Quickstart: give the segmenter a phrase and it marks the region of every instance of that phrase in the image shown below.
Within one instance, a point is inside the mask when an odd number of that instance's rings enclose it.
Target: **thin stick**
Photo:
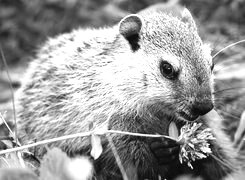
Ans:
[[[1,113],[0,114],[0,118],[8,129],[10,133],[13,138],[16,138],[13,132],[6,121],[5,120]],[[16,141],[17,145],[21,146],[21,145],[18,140],[19,139],[13,139]],[[11,137],[10,136],[10,138],[11,138]]]
[[[171,137],[164,135],[156,135],[150,134],[134,133],[121,131],[113,130],[108,130],[101,132],[103,131],[96,130],[98,131],[90,131],[79,133],[63,136],[46,140],[41,141],[27,145],[24,145],[20,147],[13,148],[0,151],[0,155],[7,153],[16,152],[14,151],[19,151],[33,147],[50,143],[58,141],[65,140],[78,137],[84,137],[89,136],[93,134],[101,135],[109,133],[113,133],[126,135],[137,136],[146,137],[161,138],[166,138],[171,139],[177,141]]]
[[[122,131],[116,130],[108,130],[107,133],[112,133],[119,134],[128,135],[135,136],[146,137],[161,138],[167,138],[172,140],[177,141],[177,140],[169,136],[165,135],[151,134],[135,133]]]
[[[212,56],[213,59],[222,52],[227,49],[238,44],[245,42],[245,38],[244,40],[241,40],[237,42],[231,44],[223,48],[222,49]]]
[[[8,79],[9,79],[9,84],[11,92],[12,104],[13,109],[13,113],[15,124],[15,136],[12,137],[15,137],[16,144],[18,144],[17,137],[17,126],[16,115],[15,102],[14,97],[14,93],[12,85],[12,81],[8,70],[8,66],[6,61],[2,48],[0,43],[0,51],[3,63],[4,64]]]
[[[0,151],[0,155],[13,152],[19,151],[33,147],[46,144],[58,141],[74,138],[79,137],[83,137],[91,135],[94,132],[92,131],[87,131],[89,132],[80,133],[69,135],[59,137],[41,141],[27,145],[24,145],[20,147],[13,148]]]
[[[12,136],[14,137],[14,133],[13,132],[6,121],[5,120],[0,111],[0,118],[3,122],[9,131]]]
[[[127,176],[126,172],[123,166],[119,156],[118,154],[115,146],[110,135],[106,135],[107,138],[110,145],[111,149],[116,161],[119,168],[121,172],[123,179],[124,180],[129,180]]]

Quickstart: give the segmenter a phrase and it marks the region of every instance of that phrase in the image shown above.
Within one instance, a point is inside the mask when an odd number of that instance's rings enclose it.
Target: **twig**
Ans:
[[[13,132],[6,121],[5,120],[0,111],[0,118],[3,122],[9,131],[12,136],[14,137],[14,133]]]
[[[69,135],[63,136],[56,138],[45,140],[34,143],[28,145],[24,145],[20,147],[13,148],[0,151],[0,155],[13,152],[19,151],[33,147],[40,145],[42,145],[58,141],[74,138],[79,137],[83,137],[91,135],[92,133],[91,131],[87,131],[89,132],[80,133]]]
[[[161,138],[166,138],[174,140],[176,140],[168,136],[164,135],[157,135],[149,134],[135,133],[120,131],[115,130],[111,130],[101,131],[97,130],[95,131],[90,131],[79,133],[63,136],[46,140],[41,141],[27,145],[24,145],[20,147],[13,148],[0,151],[0,155],[17,151],[19,151],[33,147],[50,143],[63,140],[80,137],[84,137],[89,136],[93,134],[102,135],[109,133],[121,134],[125,135],[138,136],[144,137]]]
[[[1,113],[0,114],[0,118],[8,129],[11,135],[14,139],[17,144],[17,145],[21,146],[21,145],[18,140],[19,139],[15,139],[16,137],[11,129],[8,124],[5,120]]]
[[[106,136],[110,145],[111,149],[116,161],[119,168],[121,172],[123,179],[124,180],[129,180],[127,176],[126,172],[123,166],[119,156],[118,154],[115,146],[110,135],[107,134]]]
[[[112,133],[117,134],[128,135],[135,136],[146,137],[161,138],[165,138],[170,139],[176,141],[177,141],[176,139],[166,135],[151,134],[135,133],[122,131],[116,130],[108,130],[107,133]]]
[[[14,95],[14,91],[12,86],[12,82],[9,72],[8,68],[9,69],[7,64],[6,59],[3,52],[1,45],[0,43],[0,51],[2,60],[6,70],[7,76],[9,80],[9,86],[11,91],[13,111],[14,120],[15,124],[15,136],[12,137],[15,137],[16,144],[18,144],[17,131],[17,124],[16,115],[15,104]]]

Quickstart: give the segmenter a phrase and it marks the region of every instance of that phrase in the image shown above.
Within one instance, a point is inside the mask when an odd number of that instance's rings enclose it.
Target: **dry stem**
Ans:
[[[45,140],[34,143],[28,145],[24,145],[19,147],[9,149],[0,151],[0,155],[2,155],[6,153],[9,153],[23,150],[29,148],[50,143],[63,140],[80,137],[84,137],[89,136],[93,134],[101,135],[113,133],[118,134],[128,135],[135,136],[147,137],[158,138],[163,137],[161,138],[166,138],[171,139],[177,141],[171,137],[164,135],[156,135],[150,134],[134,133],[121,131],[113,130],[107,130],[105,131],[90,131],[79,133],[63,136],[55,138]]]

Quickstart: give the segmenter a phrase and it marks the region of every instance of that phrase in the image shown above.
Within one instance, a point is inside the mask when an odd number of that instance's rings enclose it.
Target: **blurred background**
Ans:
[[[9,66],[15,66],[30,61],[31,57],[35,51],[48,37],[52,37],[58,34],[71,31],[72,29],[80,27],[94,27],[109,26],[118,22],[123,17],[129,13],[135,13],[153,4],[161,2],[165,3],[169,1],[165,0],[0,0],[0,43]],[[201,35],[204,40],[209,41],[214,45],[214,52],[228,44],[244,38],[245,32],[244,24],[245,22],[245,0],[179,0],[179,3],[189,8],[199,23],[199,28]],[[2,68],[2,60],[0,64]]]
[[[151,5],[158,3],[173,3],[177,0],[0,0],[0,43],[2,54],[5,58],[11,78],[11,84],[15,91],[20,85],[20,81],[28,64],[33,58],[36,51],[49,37],[53,37],[59,34],[70,31],[75,28],[82,27],[103,27],[112,25],[118,22],[121,18],[130,13],[135,13]],[[182,6],[186,6],[192,13],[197,22],[199,31],[201,36],[204,41],[209,43],[213,49],[213,55],[225,46],[243,39],[245,39],[245,0],[179,0],[178,4]],[[241,113],[245,108],[245,43],[241,43],[220,53],[214,60],[216,64],[215,69],[216,80],[217,98],[217,108],[220,109],[220,113],[228,118],[227,124],[232,130],[236,129]],[[11,98],[12,94],[10,90],[9,81],[3,61],[1,56],[0,63],[0,110],[7,119],[11,119],[12,115]]]

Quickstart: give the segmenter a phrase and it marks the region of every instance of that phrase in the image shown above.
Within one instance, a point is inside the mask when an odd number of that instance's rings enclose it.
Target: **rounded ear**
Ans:
[[[121,35],[122,35],[126,38],[128,37],[139,33],[141,29],[142,25],[142,20],[140,16],[136,14],[131,14],[127,16],[122,19],[119,24],[119,31]]]
[[[190,12],[187,8],[184,8],[184,9],[181,14],[181,19],[184,23],[188,24],[189,28],[191,28],[195,30],[197,30],[197,28],[194,20]]]
[[[132,50],[135,51],[139,49],[140,48],[139,43],[138,44],[140,38],[139,34],[141,30],[143,22],[142,18],[138,15],[136,14],[132,14],[125,17],[120,21],[119,26],[119,33],[128,41],[130,45]]]

